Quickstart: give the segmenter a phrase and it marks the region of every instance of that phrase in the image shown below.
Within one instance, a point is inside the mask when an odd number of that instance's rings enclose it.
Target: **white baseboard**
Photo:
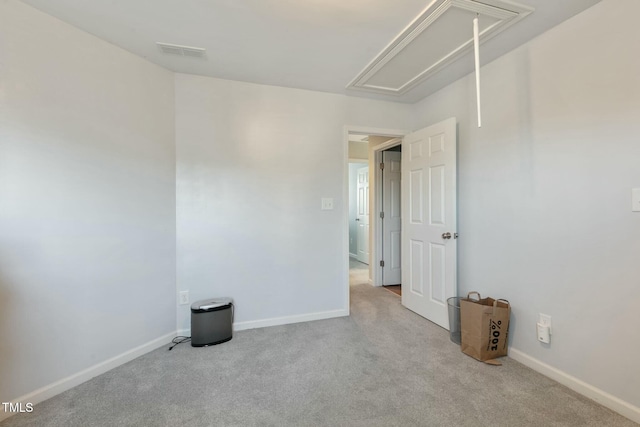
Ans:
[[[176,332],[171,332],[116,356],[81,371],[77,373],[12,400],[13,403],[20,402],[24,404],[28,403],[37,404],[83,383],[110,370],[126,363],[151,351],[163,345],[168,343],[176,336]],[[15,413],[0,411],[0,421],[14,415]]]
[[[322,320],[331,318],[348,316],[350,312],[346,309],[340,309],[331,311],[311,313],[307,314],[289,316],[259,320],[234,323],[234,330],[238,331],[259,328],[289,324],[305,322],[317,320]]]
[[[513,348],[509,348],[509,357],[573,390],[622,415],[637,423],[640,423],[640,408],[595,387],[543,362],[528,355],[523,352]]]
[[[330,311],[313,313],[301,315],[287,316],[283,317],[241,322],[237,322],[233,324],[233,330],[237,331],[289,324],[328,319],[331,318],[349,316],[349,310],[344,309]],[[178,331],[178,335],[187,336],[191,335],[190,329],[183,329]]]

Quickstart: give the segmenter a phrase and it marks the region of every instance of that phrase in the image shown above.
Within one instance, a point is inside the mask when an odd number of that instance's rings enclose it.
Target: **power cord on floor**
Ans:
[[[191,341],[191,337],[183,336],[178,336],[172,339],[172,341],[173,345],[169,347],[168,351],[172,350],[177,345],[182,343]]]

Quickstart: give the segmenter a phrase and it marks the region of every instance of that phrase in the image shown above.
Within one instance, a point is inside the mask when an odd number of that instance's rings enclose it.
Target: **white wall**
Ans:
[[[169,333],[175,330],[175,175],[173,74],[14,0],[0,1],[0,402],[13,400]]]
[[[192,301],[209,297],[230,296],[236,301],[236,323],[242,328],[347,314],[346,286],[347,238],[347,149],[344,139],[344,125],[405,128],[411,120],[411,108],[407,105],[353,98],[337,95],[177,74],[176,80],[177,214],[177,260],[178,290],[189,290]],[[179,308],[178,329],[189,329],[189,306]],[[322,197],[334,198],[335,210],[320,211]]]
[[[606,0],[505,56],[482,68],[483,128],[475,127],[475,99],[473,75],[461,80],[416,105],[416,129],[456,115],[459,123],[458,169],[459,293],[477,290],[488,296],[507,298],[513,305],[512,348],[628,403],[640,407],[638,355],[640,351],[640,262],[640,213],[631,213],[631,188],[640,186],[640,55],[640,28],[635,21],[640,14],[640,2],[633,0]],[[552,315],[553,334],[550,346],[536,342],[535,328],[538,312]]]

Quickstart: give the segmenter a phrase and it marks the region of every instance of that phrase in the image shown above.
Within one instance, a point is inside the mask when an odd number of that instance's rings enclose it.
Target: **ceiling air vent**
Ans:
[[[163,53],[183,56],[194,57],[204,57],[207,50],[203,48],[187,46],[172,44],[157,42],[158,46]]]

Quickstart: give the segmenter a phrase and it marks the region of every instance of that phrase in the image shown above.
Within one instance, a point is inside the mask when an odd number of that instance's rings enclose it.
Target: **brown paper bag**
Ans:
[[[507,355],[508,333],[510,314],[510,305],[508,301],[503,299],[481,298],[479,292],[470,292],[466,299],[462,299],[460,303],[461,329],[461,348],[462,352],[478,360],[491,364],[498,365],[502,364],[496,358]],[[476,294],[478,299],[474,300],[470,298],[472,294]]]

